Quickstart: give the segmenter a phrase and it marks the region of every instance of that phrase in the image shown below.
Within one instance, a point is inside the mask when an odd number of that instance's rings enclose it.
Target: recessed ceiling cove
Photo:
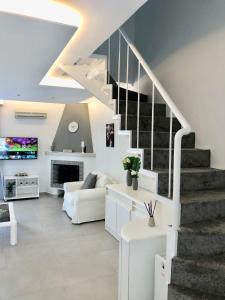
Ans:
[[[63,24],[12,14],[0,12],[0,40],[1,44],[0,51],[0,98],[7,100],[22,100],[65,103],[76,103],[91,96],[86,90],[79,88],[63,88],[52,86],[44,86],[38,85],[76,31],[75,26],[70,26]]]

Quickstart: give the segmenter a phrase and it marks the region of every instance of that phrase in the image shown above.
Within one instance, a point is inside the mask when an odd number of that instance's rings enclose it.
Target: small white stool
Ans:
[[[12,245],[16,245],[17,243],[17,222],[15,216],[13,205],[13,203],[7,203],[9,210],[9,221],[3,222],[0,221],[0,228],[3,227],[10,227],[10,244]],[[5,205],[4,204],[0,204],[0,206],[1,208],[1,205]]]

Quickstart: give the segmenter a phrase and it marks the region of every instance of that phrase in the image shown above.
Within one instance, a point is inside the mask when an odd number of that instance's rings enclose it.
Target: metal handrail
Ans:
[[[190,128],[191,130],[191,127],[179,110],[166,91],[155,75],[151,70],[148,65],[143,58],[138,50],[125,32],[121,29],[119,29],[119,31],[127,43],[134,54],[149,77],[152,81],[159,92],[171,110],[182,126],[184,128]]]

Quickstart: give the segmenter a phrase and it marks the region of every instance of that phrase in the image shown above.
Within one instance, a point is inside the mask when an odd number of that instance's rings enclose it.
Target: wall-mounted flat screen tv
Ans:
[[[22,160],[33,159],[37,159],[38,155],[38,138],[32,137],[0,137],[0,160]]]

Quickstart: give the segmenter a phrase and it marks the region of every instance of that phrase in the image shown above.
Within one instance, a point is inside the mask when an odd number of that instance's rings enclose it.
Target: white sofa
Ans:
[[[95,189],[86,189],[80,190],[84,182],[82,181],[76,182],[72,182],[64,183],[64,198],[63,209],[72,220],[71,222],[75,224],[79,224],[81,223],[102,220],[105,218],[105,203],[106,185],[109,184],[116,183],[110,177],[102,173],[98,172],[92,172],[97,175],[97,180]]]

